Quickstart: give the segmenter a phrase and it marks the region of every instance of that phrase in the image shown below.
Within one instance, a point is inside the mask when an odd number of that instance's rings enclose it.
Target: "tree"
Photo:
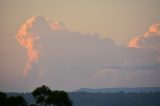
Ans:
[[[29,104],[29,106],[38,106],[35,104]]]
[[[0,106],[5,106],[6,101],[7,99],[7,95],[5,93],[0,91]]]
[[[6,105],[9,106],[27,106],[27,102],[25,100],[22,96],[11,96],[7,98]]]
[[[42,86],[35,89],[32,93],[33,97],[35,98],[37,106],[39,104],[41,104],[47,106],[46,99],[49,95],[51,92],[50,88],[44,85],[42,85]]]
[[[72,106],[72,102],[69,97],[67,93],[64,91],[51,91],[50,88],[44,85],[43,86],[36,88],[32,93],[32,94],[34,97],[37,105],[43,105],[48,106],[46,105],[61,106]]]
[[[48,96],[47,100],[48,104],[55,106],[72,106],[72,102],[69,98],[68,94],[64,91],[52,91],[50,95]]]
[[[22,96],[16,96],[15,99],[17,102],[17,106],[27,106],[27,102],[25,100]]]

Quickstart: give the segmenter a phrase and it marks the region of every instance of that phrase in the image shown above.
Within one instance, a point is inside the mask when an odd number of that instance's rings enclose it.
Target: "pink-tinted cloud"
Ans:
[[[128,45],[129,47],[140,48],[152,48],[152,49],[160,51],[160,23],[156,24],[155,24],[151,26],[150,26],[149,30],[145,33],[143,34],[145,35],[137,36],[133,38],[132,39],[129,43]]]
[[[58,22],[54,22],[50,23],[51,29],[56,30],[60,30],[64,29],[64,27],[61,22],[57,21]]]
[[[32,63],[36,62],[37,60],[38,62],[38,56],[39,58],[38,54],[39,56],[37,49],[36,51],[35,43],[37,39],[38,41],[38,37],[33,35],[27,31],[32,27],[33,22],[35,21],[35,17],[32,17],[26,21],[20,28],[16,36],[17,41],[21,44],[19,45],[21,45],[27,49],[28,60],[27,60],[24,70],[24,74],[25,76],[28,75],[29,71],[32,67]]]
[[[40,38],[39,34],[36,34],[40,32],[42,31],[39,31],[43,29],[37,28],[36,22],[37,23],[43,23],[43,21],[45,21],[44,23],[47,23],[50,28],[54,30],[61,30],[65,27],[62,27],[58,21],[56,22],[51,22],[51,21],[49,22],[48,18],[43,18],[46,20],[41,19],[42,17],[40,16],[35,16],[30,18],[20,27],[20,28],[16,36],[16,40],[20,43],[20,45],[26,48],[27,50],[28,59],[24,68],[24,71],[23,72],[25,76],[29,74],[29,72],[32,68],[32,64],[38,61],[39,57],[38,46],[37,42]],[[43,26],[41,27],[46,27],[44,26]],[[41,21],[39,22],[36,21]],[[35,30],[34,28],[35,26]],[[38,32],[36,33],[34,32]]]
[[[109,39],[101,39],[99,35],[83,34],[79,32],[73,32],[68,29],[66,30],[63,24],[55,22],[52,22],[46,18],[42,16],[33,17],[34,21],[31,21],[31,24],[28,24],[20,29],[22,33],[19,33],[18,40],[22,46],[24,46],[32,54],[27,56],[29,57],[28,62],[30,66],[25,66],[27,67],[31,67],[34,62],[38,59],[38,63],[33,65],[32,69],[33,71],[29,71],[30,68],[25,72],[30,72],[30,76],[27,77],[29,82],[30,81],[29,77],[35,78],[31,81],[36,84],[37,82],[37,76],[40,77],[40,76],[44,78],[43,81],[39,81],[39,83],[46,83],[50,85],[54,84],[54,88],[56,86],[60,88],[68,89],[72,88],[73,89],[82,87],[93,86],[97,87],[101,83],[109,85],[110,87],[114,85],[113,82],[118,86],[122,84],[121,82],[125,82],[124,86],[129,86],[131,85],[136,86],[137,82],[143,81],[141,86],[147,86],[147,85],[151,86],[156,85],[160,86],[157,82],[158,82],[158,77],[160,68],[159,65],[158,57],[160,57],[160,53],[156,50],[149,47],[142,47],[146,44],[140,45],[139,42],[141,36],[134,38],[134,44],[132,40],[132,46],[127,47],[123,46],[119,46],[115,44],[113,40]],[[152,33],[155,34],[154,37],[159,35],[158,34],[157,26],[153,26],[145,35],[150,37],[142,37],[146,39],[150,38]],[[45,70],[43,72],[36,68],[37,64],[44,67]],[[151,80],[156,84],[147,84]],[[133,82],[128,80],[128,78],[134,78]],[[145,76],[139,76],[134,79],[135,76],[139,75],[143,75],[143,72]],[[33,51],[37,53],[37,55],[33,55]],[[30,43],[26,43],[29,38]],[[67,86],[71,84],[73,86]]]

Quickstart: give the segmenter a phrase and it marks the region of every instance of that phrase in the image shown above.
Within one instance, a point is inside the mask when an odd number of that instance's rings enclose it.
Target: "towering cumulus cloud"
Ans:
[[[17,41],[21,44],[20,45],[24,46],[27,50],[28,54],[28,60],[25,66],[24,71],[24,75],[26,76],[29,72],[29,71],[32,67],[32,63],[36,62],[37,60],[38,62],[38,54],[39,56],[37,49],[36,51],[35,43],[37,39],[38,41],[38,37],[33,35],[33,34],[28,32],[32,26],[32,24],[35,20],[35,17],[31,17],[33,18],[28,19],[20,28],[16,36]]]
[[[45,83],[51,87],[54,82],[54,86],[60,87],[56,89],[64,88],[65,89],[74,89],[84,87],[96,87],[100,86],[109,87],[116,87],[125,86],[129,87],[136,86],[160,86],[159,82],[160,68],[160,51],[160,24],[156,24],[150,27],[149,31],[147,31],[144,35],[133,38],[128,45],[130,47],[116,45],[112,39],[101,39],[99,35],[83,34],[79,32],[74,32],[69,30],[65,28],[64,24],[60,22],[53,22],[47,18],[42,16],[37,16],[29,19],[21,26],[16,36],[17,41],[24,47],[27,49],[28,57],[24,70],[24,75],[31,75],[26,78],[28,82],[32,81],[36,86],[38,78],[38,84]],[[32,68],[32,74],[30,71]],[[31,76],[34,79],[30,79]],[[67,86],[71,84],[73,86]],[[37,62],[36,65],[33,63]]]
[[[21,46],[25,47],[27,50],[28,59],[25,66],[24,70],[24,74],[25,76],[29,74],[29,72],[32,68],[32,64],[38,61],[39,57],[38,47],[38,43],[37,43],[40,38],[40,35],[48,33],[53,30],[60,30],[64,28],[60,24],[60,22],[51,22],[48,18],[41,16],[36,16],[29,18],[20,28],[16,36],[17,41],[19,42]]]
[[[144,35],[138,36],[134,38],[130,41],[128,46],[130,47],[139,48],[150,48],[160,51],[160,23],[156,24],[155,24],[151,26],[150,27],[149,29]]]

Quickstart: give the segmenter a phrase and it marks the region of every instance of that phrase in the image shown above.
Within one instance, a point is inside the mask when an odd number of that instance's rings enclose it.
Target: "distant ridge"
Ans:
[[[98,89],[82,88],[76,91],[72,92],[68,92],[68,93],[70,97],[73,102],[74,106],[160,106],[159,97],[160,99],[160,87],[154,87],[150,88],[150,87],[144,88],[106,88]],[[32,93],[18,93],[14,92],[16,93],[7,93],[8,96],[15,96],[20,95],[24,97],[26,101],[30,104],[35,104],[34,99],[32,95]],[[104,93],[101,93],[102,92]],[[126,92],[128,93],[125,93]]]
[[[137,87],[135,88],[101,88],[97,89],[89,88],[81,88],[75,91],[76,92],[84,92],[95,93],[99,93],[97,92],[102,93],[104,93],[113,92],[111,93],[116,92],[123,92],[130,93],[131,92],[136,93],[145,92],[143,93],[152,92],[160,92],[160,87]]]

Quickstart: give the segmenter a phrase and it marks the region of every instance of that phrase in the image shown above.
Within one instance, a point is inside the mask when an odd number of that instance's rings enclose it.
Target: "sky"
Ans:
[[[57,89],[71,91],[81,88],[102,88],[125,87],[160,87],[160,13],[159,0],[79,0],[16,0],[12,1],[8,0],[0,0],[0,7],[1,16],[0,25],[0,91],[24,92],[31,91],[37,87],[44,84],[48,86],[52,89]]]

